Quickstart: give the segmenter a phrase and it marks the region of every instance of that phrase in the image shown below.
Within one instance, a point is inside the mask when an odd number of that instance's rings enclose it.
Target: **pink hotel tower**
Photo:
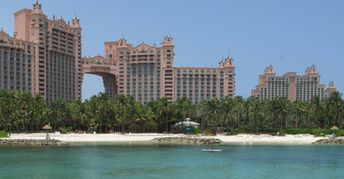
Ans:
[[[174,46],[171,35],[167,35],[162,42],[160,47],[153,46],[143,43],[135,47],[127,42],[124,38],[113,42],[105,42],[105,57],[98,56],[83,59],[83,72],[102,76],[106,92],[112,95],[115,94],[129,95],[135,97],[135,99],[143,103],[160,98],[165,97],[168,101],[173,101],[184,97],[189,99],[195,103],[214,98],[222,98],[235,95],[235,76],[233,60],[230,56],[220,61],[218,68],[192,67],[174,67]]]
[[[40,3],[36,2],[31,9],[23,9],[15,12],[15,31],[12,38],[1,29],[0,34],[0,89],[29,92],[33,94],[41,94],[49,102],[59,99],[74,100],[81,98],[81,86],[84,74],[94,74],[102,77],[106,93],[112,96],[119,94],[132,96],[142,103],[164,97],[171,101],[184,97],[189,99],[194,103],[204,100],[235,95],[235,68],[231,56],[220,61],[218,68],[192,67],[177,67],[173,66],[174,58],[174,45],[170,34],[165,37],[160,47],[153,46],[143,43],[137,46],[130,45],[124,38],[113,42],[105,42],[105,57],[99,56],[82,58],[81,39],[81,27],[78,19],[74,17],[69,23],[60,18],[54,18],[50,19],[44,14]]]
[[[62,98],[68,100],[80,99],[81,95],[82,72],[81,55],[81,29],[78,18],[74,18],[67,24],[62,18],[58,19],[54,18],[50,19],[43,13],[41,4],[36,2],[31,9],[23,9],[18,11],[14,14],[15,24],[14,37],[11,37],[1,30],[0,35],[0,88],[13,90],[30,92],[33,94],[41,94],[48,101],[53,101]]]
[[[128,43],[124,38],[111,42],[105,42],[105,57],[99,56],[82,58],[81,37],[81,27],[78,19],[74,17],[69,23],[60,18],[54,18],[50,19],[43,13],[41,4],[36,2],[31,9],[23,9],[15,12],[15,31],[12,38],[1,29],[0,34],[0,89],[29,92],[33,94],[40,94],[49,102],[59,99],[74,100],[81,98],[81,86],[84,74],[94,74],[102,77],[106,93],[112,96],[116,94],[133,96],[137,100],[143,103],[163,97],[170,101],[182,98],[188,98],[194,103],[215,98],[221,99],[227,96],[235,96],[235,68],[232,57],[228,57],[221,60],[217,68],[199,67],[174,67],[174,46],[171,35],[167,35],[163,40],[160,47],[150,45],[143,43],[137,46]],[[319,96],[322,100],[337,89],[332,81],[327,89],[320,82],[320,76],[315,66],[308,67],[303,76],[290,72],[280,76],[276,76],[274,68],[270,66],[265,69],[264,74],[259,76],[259,83],[252,92],[252,96],[256,96],[262,100],[270,100],[276,97],[285,97],[292,101],[309,101],[314,96]]]
[[[317,96],[321,99],[327,98],[330,94],[336,91],[336,87],[332,81],[326,89],[324,84],[320,84],[320,75],[314,65],[305,69],[304,75],[298,75],[294,72],[290,72],[286,73],[281,76],[277,76],[274,68],[270,65],[264,70],[264,74],[259,76],[259,83],[256,88],[252,90],[252,96],[256,96],[261,100],[271,100],[276,97],[284,97],[292,101],[300,101],[304,102],[312,100],[313,97]]]

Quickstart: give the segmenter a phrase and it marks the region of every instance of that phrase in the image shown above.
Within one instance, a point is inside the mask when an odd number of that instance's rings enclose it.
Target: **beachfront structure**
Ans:
[[[81,29],[78,18],[73,18],[70,22],[66,23],[62,18],[56,19],[54,16],[51,20],[44,14],[40,3],[36,2],[31,9],[23,9],[16,12],[14,16],[15,21],[14,34],[12,38],[1,30],[0,53],[0,69],[1,77],[0,75],[1,84],[0,89],[9,89],[30,92],[34,94],[41,94],[48,101],[52,101],[61,98],[68,100],[72,100],[80,98],[81,94],[82,73],[81,62]]]
[[[270,65],[265,69],[264,74],[259,76],[259,83],[253,91],[252,89],[252,96],[256,96],[261,100],[271,100],[276,97],[284,97],[292,101],[310,101],[314,96],[318,96],[323,99],[329,96],[333,92],[337,90],[333,82],[330,82],[329,86],[325,90],[325,85],[320,84],[320,75],[314,65],[310,67],[306,68],[304,75],[301,76],[296,74],[295,72],[290,72],[286,73],[281,76],[277,76],[274,68]]]
[[[0,89],[3,89],[17,91],[22,91],[34,94],[36,90],[35,80],[35,76],[34,65],[38,64],[35,52],[38,46],[35,43],[21,40],[11,37],[1,29],[0,32]]]
[[[105,57],[99,56],[81,59],[81,28],[79,19],[75,17],[69,22],[54,16],[50,20],[43,12],[42,5],[37,1],[31,9],[24,9],[17,11],[14,15],[14,33],[13,38],[1,30],[0,53],[0,89],[8,89],[29,92],[42,95],[49,102],[54,101],[60,98],[67,100],[81,99],[81,86],[84,74],[93,74],[102,76],[106,93],[112,96],[119,94],[132,96],[142,103],[164,97],[171,101],[184,97],[189,99],[194,103],[214,98],[222,98],[235,95],[235,68],[231,57],[221,59],[218,68],[198,67],[174,67],[174,44],[171,36],[167,35],[159,47],[143,43],[137,46],[130,44],[123,38],[117,41],[105,42]]]
[[[168,34],[164,39],[160,47],[149,45],[143,42],[137,46],[130,45],[123,37],[117,41],[105,42],[105,57],[100,56],[83,58],[83,72],[102,76],[106,92],[111,95],[118,94],[133,96],[137,100],[142,103],[146,103],[152,100],[164,97],[169,101],[173,101],[184,97],[189,99],[195,103],[205,100],[215,98],[222,98],[235,95],[235,68],[232,57],[221,59],[218,68],[198,67],[174,67],[174,45],[172,37]]]

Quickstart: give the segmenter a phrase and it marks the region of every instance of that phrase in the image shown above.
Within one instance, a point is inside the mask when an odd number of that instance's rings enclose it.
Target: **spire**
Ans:
[[[329,84],[328,88],[336,88],[336,87],[333,81],[332,80]]]
[[[75,12],[73,19],[72,18],[70,26],[73,28],[80,28],[80,21],[77,17]]]
[[[173,45],[173,39],[170,34],[169,31],[165,37],[164,36],[164,41],[161,43],[164,45]]]
[[[317,74],[317,72],[318,74],[317,69],[314,64],[310,67],[307,67],[305,71],[305,74],[308,75],[313,74]]]
[[[33,4],[33,10],[32,8],[33,13],[35,13],[39,14],[43,13],[42,10],[42,5],[40,4],[38,0],[36,0],[35,4]]]
[[[271,64],[269,66],[265,68],[264,73],[267,74],[274,74],[275,72],[275,70]]]
[[[316,68],[314,64],[311,66],[312,71],[313,70],[316,70]]]
[[[233,59],[234,60],[232,57],[228,56],[224,58],[222,57],[220,62],[219,65],[220,68],[233,67],[234,67]]]
[[[1,35],[0,40],[2,36],[3,38],[5,36],[6,37],[10,37],[9,34],[8,34],[4,31],[2,27],[0,29],[0,37]]]
[[[125,40],[123,31],[121,34],[121,39],[124,40]]]
[[[228,56],[229,58],[231,54],[230,53],[230,49],[228,49]]]

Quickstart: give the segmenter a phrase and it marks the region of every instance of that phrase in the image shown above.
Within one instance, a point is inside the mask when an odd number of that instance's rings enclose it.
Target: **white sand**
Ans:
[[[65,142],[146,142],[150,141],[155,138],[160,137],[173,137],[184,136],[181,134],[182,135],[166,134],[147,133],[139,134],[118,134],[114,133],[110,134],[73,134],[75,133],[63,134],[49,133],[51,139],[54,139],[59,140]],[[44,133],[33,133],[31,134],[11,134],[10,138],[8,139],[46,139],[46,134]]]
[[[59,140],[65,142],[111,142],[148,142],[153,139],[159,137],[180,137],[186,135],[180,134],[159,134],[155,133],[131,134],[60,134],[50,133],[51,139]],[[263,134],[259,135],[245,134],[238,134],[240,135],[227,136],[223,135],[213,136],[208,136],[218,138],[225,143],[232,144],[310,144],[320,139],[327,138],[325,137],[315,137],[312,135],[307,135],[303,134],[299,135],[274,136]],[[46,135],[45,133],[34,133],[30,134],[12,134],[9,139],[45,139]]]
[[[216,136],[225,143],[249,144],[310,144],[318,140],[326,138],[327,137],[314,137],[313,135],[303,134],[295,135],[277,136],[273,136],[265,134],[256,135],[248,134],[238,134],[240,135],[228,136]]]

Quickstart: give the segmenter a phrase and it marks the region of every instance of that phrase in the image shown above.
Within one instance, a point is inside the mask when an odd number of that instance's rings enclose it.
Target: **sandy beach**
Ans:
[[[148,142],[155,138],[160,137],[184,137],[187,135],[181,134],[160,134],[156,133],[124,134],[72,134],[74,133],[66,134],[62,134],[50,133],[50,138],[66,142],[78,143],[97,142]],[[207,137],[219,138],[224,144],[310,144],[318,140],[326,138],[327,137],[315,137],[312,135],[305,134],[295,135],[277,136],[273,136],[266,134],[255,135],[251,134],[237,134],[239,135],[227,136],[224,135],[210,136]],[[34,133],[30,134],[12,134],[9,139],[45,139],[46,135],[45,133]],[[190,137],[195,137],[194,135]]]
[[[311,144],[316,141],[321,139],[328,138],[326,137],[315,137],[312,135],[306,134],[292,135],[278,136],[274,136],[266,134],[255,135],[251,134],[237,134],[239,135],[227,136],[222,136],[218,135],[217,138],[218,138],[225,143],[248,144]]]

